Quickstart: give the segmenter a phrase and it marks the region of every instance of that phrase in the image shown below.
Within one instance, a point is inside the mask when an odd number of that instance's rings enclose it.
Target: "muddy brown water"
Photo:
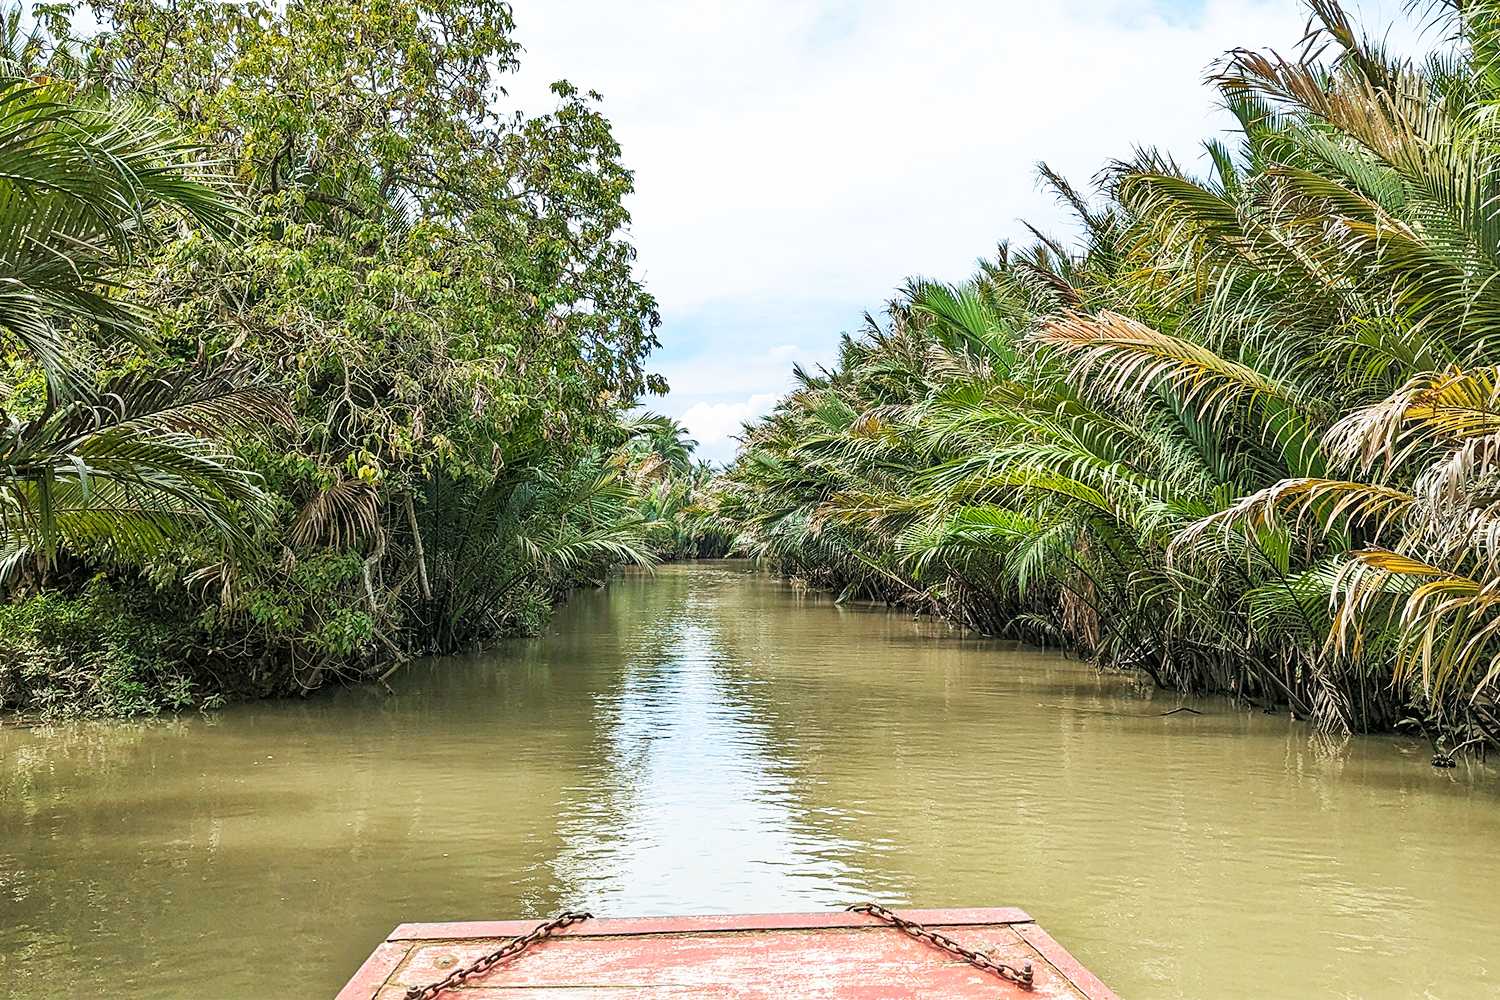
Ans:
[[[1472,997],[1500,995],[1500,784],[1493,768],[1431,769],[1425,746],[1398,738],[1321,739],[1303,724],[1210,701],[1188,703],[1205,714],[1159,715],[1182,702],[1049,653],[964,634],[880,608],[841,607],[730,562],[669,566],[576,597],[544,635],[480,655],[424,661],[398,675],[394,698],[363,688],[168,720],[0,730],[0,996],[330,997],[397,922],[550,915],[568,906],[614,915],[819,909],[867,899],[919,906],[1020,905],[1123,997]]]

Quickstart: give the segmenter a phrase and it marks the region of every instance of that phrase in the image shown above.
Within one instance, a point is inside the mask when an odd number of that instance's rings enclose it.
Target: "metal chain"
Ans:
[[[900,916],[879,904],[864,903],[847,906],[848,911],[869,915],[890,924],[913,938],[923,941],[963,959],[971,965],[1028,989],[1033,986],[1033,968],[1030,962],[1023,962],[1021,968],[993,960],[986,954],[968,949],[954,939]],[[498,949],[451,973],[443,979],[428,985],[408,987],[404,1000],[433,1000],[446,990],[461,985],[472,976],[486,972],[498,964],[519,954],[532,945],[548,938],[557,931],[592,917],[591,913],[580,911],[568,911],[524,934],[516,936]]]
[[[591,918],[591,913],[580,911],[567,911],[555,918],[541,924],[528,933],[516,936],[500,948],[479,958],[466,967],[456,970],[443,979],[426,986],[410,986],[405,993],[405,1000],[433,1000],[446,990],[460,985],[473,975],[484,973],[497,964],[517,955],[530,946],[549,937],[555,932],[571,925]]]
[[[963,959],[970,964],[1029,990],[1033,987],[1033,970],[1031,962],[1027,961],[1018,969],[1011,965],[993,960],[986,954],[968,949],[955,940],[913,921],[904,918],[876,903],[863,903],[847,906],[846,911],[866,914],[890,924],[913,938],[923,941]]]

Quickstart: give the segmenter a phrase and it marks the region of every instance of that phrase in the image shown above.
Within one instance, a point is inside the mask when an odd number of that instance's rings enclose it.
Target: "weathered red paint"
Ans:
[[[712,997],[739,1000],[892,1000],[911,997],[1119,1000],[1020,909],[901,910],[902,915],[939,930],[967,946],[1010,964],[1032,961],[1036,980],[1030,991],[981,971],[865,915],[841,912],[588,920],[568,928],[453,992],[453,1000],[599,1000],[605,987],[611,1000],[689,1000]],[[538,925],[538,921],[402,924],[376,950],[338,996],[338,1000],[400,1000],[408,986],[428,984]]]

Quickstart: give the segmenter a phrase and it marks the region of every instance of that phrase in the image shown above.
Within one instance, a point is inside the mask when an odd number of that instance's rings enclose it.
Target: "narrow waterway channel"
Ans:
[[[1194,702],[1205,714],[1158,714],[1180,703],[1057,656],[963,634],[882,609],[841,607],[730,563],[668,566],[574,598],[545,636],[474,656],[418,663],[397,678],[395,698],[364,688],[153,722],[0,729],[0,996],[329,997],[397,922],[544,915],[580,905],[602,915],[815,909],[866,899],[923,906],[1020,905],[1124,997],[1474,997],[1500,994],[1500,971],[1490,963],[1500,925],[1500,785],[1493,767],[1434,771],[1426,747],[1407,739],[1326,740],[1290,719]]]

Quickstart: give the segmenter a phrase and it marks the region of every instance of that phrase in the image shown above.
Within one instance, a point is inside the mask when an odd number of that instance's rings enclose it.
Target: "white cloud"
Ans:
[[[793,365],[815,366],[821,359],[816,353],[792,345],[770,348],[760,347],[752,339],[726,338],[701,355],[684,358],[662,357],[652,366],[666,376],[672,387],[671,399],[683,401],[688,405],[701,399],[724,401],[743,398],[758,391],[784,391],[790,386]]]
[[[1002,239],[1030,240],[1019,219],[1065,235],[1072,222],[1034,178],[1039,159],[1084,185],[1104,164],[1145,144],[1164,148],[1189,165],[1199,162],[1200,144],[1230,124],[1202,79],[1207,68],[1231,47],[1296,49],[1307,15],[1299,0],[862,0],[633,0],[513,0],[523,69],[509,84],[515,106],[534,112],[553,106],[545,86],[559,77],[600,92],[638,189],[630,201],[639,272],[662,304],[662,348],[652,366],[668,376],[674,392],[652,408],[683,414],[785,390],[791,362],[830,363],[841,332],[859,327],[863,310],[878,311],[904,277],[917,274],[959,281]],[[1364,0],[1363,19],[1377,34],[1400,14],[1401,0]],[[1411,42],[1405,27],[1391,37],[1399,50]]]
[[[731,437],[738,435],[744,423],[769,413],[779,397],[775,393],[755,394],[741,402],[712,404],[699,402],[689,408],[679,419],[699,443],[698,456],[705,459],[724,462],[732,458],[737,444]]]

